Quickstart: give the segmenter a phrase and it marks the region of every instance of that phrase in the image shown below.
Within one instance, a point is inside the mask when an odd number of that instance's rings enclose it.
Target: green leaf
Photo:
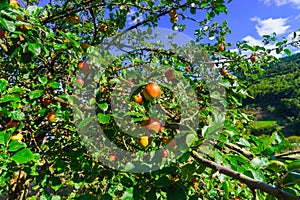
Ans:
[[[56,195],[54,196],[52,196],[51,200],[60,200],[62,198],[60,196]]]
[[[122,198],[120,199],[124,200],[122,199],[127,200],[132,200],[133,198],[133,187],[130,187],[129,189],[128,187],[122,196]]]
[[[289,171],[295,170],[299,170],[300,168],[300,160],[294,160],[294,161],[290,163],[287,167]]]
[[[49,86],[53,88],[57,88],[56,89],[60,87],[60,84],[57,82],[53,81],[49,83]]]
[[[109,114],[105,114],[107,115],[100,113],[99,112],[97,116],[99,121],[101,124],[106,124],[110,121],[111,115]]]
[[[45,85],[48,81],[49,80],[45,77],[38,76],[38,80],[39,80],[41,84]]]
[[[257,158],[252,159],[250,163],[251,163],[251,164],[254,168],[258,168],[263,167],[269,164],[269,163],[268,159],[264,158],[260,158],[256,157]]]
[[[2,103],[14,101],[15,103],[15,101],[19,101],[20,99],[19,95],[15,94],[10,94],[12,95],[5,95],[4,97],[0,98],[0,103]]]
[[[8,86],[8,81],[4,79],[0,79],[0,93],[4,93],[6,90],[7,84]]]
[[[5,29],[11,32],[14,32],[15,30],[15,24],[12,22],[0,17],[0,22]]]
[[[29,97],[31,100],[34,99],[38,98],[42,96],[44,91],[42,90],[33,90],[35,91],[30,91],[29,93]]]
[[[32,43],[28,42],[28,49],[36,56],[40,55],[41,53],[41,47],[39,43]]]
[[[249,142],[245,139],[244,138],[240,138],[238,142],[236,143],[238,144],[249,147],[251,146]]]
[[[105,112],[105,110],[106,112],[108,108],[108,104],[106,103],[100,103],[102,104],[98,104],[99,108]]]
[[[27,148],[25,148],[19,151],[15,154],[12,156],[12,160],[16,162],[18,164],[23,164],[28,162],[34,159],[33,153]]]
[[[10,116],[15,120],[20,121],[25,119],[25,114],[20,110],[15,110],[10,112]]]
[[[284,51],[288,56],[291,55],[291,51],[288,49],[284,49]]]
[[[8,150],[9,152],[13,152],[17,151],[22,148],[26,147],[26,144],[24,143],[20,143],[16,140],[12,140],[9,144],[9,148]]]
[[[277,160],[271,160],[269,165],[268,165],[266,169],[272,170],[273,171],[277,173],[279,173],[285,171],[287,168],[285,164]]]

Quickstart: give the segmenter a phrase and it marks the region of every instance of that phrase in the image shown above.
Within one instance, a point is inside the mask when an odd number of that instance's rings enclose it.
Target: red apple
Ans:
[[[84,79],[80,77],[78,77],[76,81],[79,85],[83,86],[84,84]]]
[[[109,157],[109,160],[112,162],[116,161],[117,157],[117,154],[116,153],[112,153]]]
[[[79,62],[78,67],[79,68],[81,72],[86,73],[88,73],[90,70],[90,64],[87,63],[82,61],[83,62]]]
[[[173,81],[175,79],[175,75],[174,70],[171,69],[167,69],[165,73],[165,77],[166,77],[168,81]]]
[[[228,70],[224,68],[221,69],[221,74],[223,75],[227,75],[228,74]]]
[[[224,45],[222,44],[221,43],[218,47],[219,51],[224,51],[225,49]]]
[[[260,58],[256,55],[252,55],[251,58],[252,63],[253,62],[257,62],[259,59]]]
[[[42,102],[45,106],[47,106],[51,104],[51,100],[49,99],[43,99]]]
[[[162,150],[162,155],[164,158],[168,158],[168,151],[166,150]]]
[[[160,130],[161,125],[158,119],[154,118],[149,118],[149,119],[142,122],[141,125],[141,126],[146,128],[147,129],[156,132],[154,133],[158,133]]]
[[[133,97],[133,98],[136,103],[141,104],[143,103],[143,98],[141,94],[140,93],[136,95]]]

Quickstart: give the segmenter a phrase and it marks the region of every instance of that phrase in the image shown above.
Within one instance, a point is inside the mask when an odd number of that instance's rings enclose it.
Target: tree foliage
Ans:
[[[232,0],[177,1],[100,1],[96,0],[74,1],[51,1],[44,6],[37,6],[46,2],[35,0],[21,1],[19,6],[13,1],[1,3],[0,20],[0,151],[0,188],[1,198],[14,199],[189,199],[230,199],[234,198],[247,199],[257,197],[261,199],[278,197],[284,199],[299,199],[299,161],[291,161],[277,156],[286,146],[283,135],[277,132],[266,138],[247,134],[251,118],[237,107],[242,106],[242,99],[247,96],[247,77],[254,76],[275,59],[269,51],[281,52],[291,45],[296,45],[299,40],[296,35],[290,43],[284,40],[274,49],[249,45],[244,42],[236,43],[240,51],[252,51],[252,56],[241,54],[227,50],[232,44],[226,42],[225,37],[231,31],[226,21],[218,23],[213,20],[216,15],[227,14],[227,4]],[[171,27],[179,33],[185,31],[187,21],[195,22],[195,39],[190,45],[197,53],[186,52],[174,41],[169,50],[160,48],[160,42],[156,41],[142,49],[133,49],[120,55],[111,57],[112,62],[107,65],[101,56],[106,52],[101,48],[117,35],[122,36],[140,28],[157,27],[161,18],[170,18]],[[146,160],[158,165],[169,162],[173,152],[181,152],[181,156],[160,170],[137,173],[127,172],[137,167],[134,162],[129,160],[120,171],[106,165],[87,149],[78,130],[89,133],[90,139],[102,141],[104,137],[95,135],[99,126],[105,136],[119,148],[142,156]],[[142,92],[148,83],[143,77],[144,71],[143,64],[152,63],[156,61],[157,65],[149,65],[153,77],[159,77],[166,72],[161,66],[174,70],[176,77],[184,77],[185,84],[179,85],[186,93],[173,91],[166,86],[169,80],[164,78],[159,84],[162,90],[161,95],[153,100],[148,100],[140,104],[133,101],[132,96]],[[125,119],[130,115],[133,123],[139,125],[150,117],[158,118],[165,123],[156,134],[150,132],[148,144],[137,141],[140,135],[133,136],[126,133],[131,127],[129,122],[124,129],[118,127],[117,119]],[[125,164],[123,159],[110,150],[96,148],[99,155],[106,157],[106,161],[114,166]],[[111,99],[116,98],[119,93],[114,93],[122,83],[121,92],[127,91],[129,95],[123,99],[118,99],[126,112],[116,116]],[[219,100],[222,95],[227,96],[221,104],[226,110],[226,116],[223,121],[216,113],[213,103],[215,99]],[[215,70],[220,80],[217,85],[209,86],[209,81],[204,81],[203,70],[209,75]],[[89,59],[90,68],[81,66],[78,70],[78,64]],[[189,128],[195,118],[199,119],[195,129]],[[265,36],[264,43],[270,43],[274,38]],[[93,98],[88,99],[90,89],[94,89]],[[158,105],[163,112],[152,112]],[[189,59],[199,61],[197,65],[192,65]],[[180,99],[188,109],[181,109]],[[175,10],[177,15],[171,15],[170,10]],[[166,147],[169,154],[160,150]],[[210,43],[205,42],[208,38],[213,39]],[[238,172],[245,175],[237,178]],[[251,59],[255,54],[259,60]],[[191,85],[192,90],[188,90],[187,84]],[[139,38],[142,44],[146,38]],[[189,101],[193,93],[197,95]],[[173,51],[183,53],[174,55]],[[153,167],[145,164],[146,169]],[[128,22],[128,13],[132,14]],[[190,58],[189,53],[196,56]],[[226,49],[220,48],[221,43]],[[162,120],[161,113],[166,117]],[[134,24],[128,23],[137,20]]]

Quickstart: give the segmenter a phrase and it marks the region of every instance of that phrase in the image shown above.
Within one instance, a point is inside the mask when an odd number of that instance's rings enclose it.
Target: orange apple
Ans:
[[[48,114],[48,120],[51,122],[55,122],[56,120],[55,113],[56,112],[52,111]]]
[[[144,90],[143,89],[143,94],[146,99],[150,101],[159,96],[160,96],[161,92],[161,89],[160,88],[156,83],[152,82],[148,84],[147,84]]]

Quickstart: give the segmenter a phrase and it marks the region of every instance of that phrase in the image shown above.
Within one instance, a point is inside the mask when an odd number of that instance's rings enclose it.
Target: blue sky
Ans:
[[[291,38],[291,32],[297,31],[300,27],[300,0],[233,0],[231,3],[227,4],[228,10],[228,14],[226,15],[222,14],[215,19],[220,22],[225,20],[228,21],[228,25],[231,29],[232,33],[227,36],[227,42],[230,42],[235,45],[237,41],[246,41],[252,45],[262,45],[262,36],[276,32],[279,40],[283,37]],[[160,26],[167,28],[171,27],[169,20],[169,18],[165,18],[160,21]],[[195,24],[191,23],[189,28],[184,32],[192,37],[193,35],[193,27]],[[292,48],[292,52],[296,53],[300,52],[300,49]],[[268,48],[273,48],[275,44],[266,46]],[[279,57],[285,56],[285,54],[276,55],[275,53],[273,54]],[[202,13],[198,14],[200,18]],[[230,48],[235,50],[234,46]],[[196,15],[190,15],[194,17]]]

